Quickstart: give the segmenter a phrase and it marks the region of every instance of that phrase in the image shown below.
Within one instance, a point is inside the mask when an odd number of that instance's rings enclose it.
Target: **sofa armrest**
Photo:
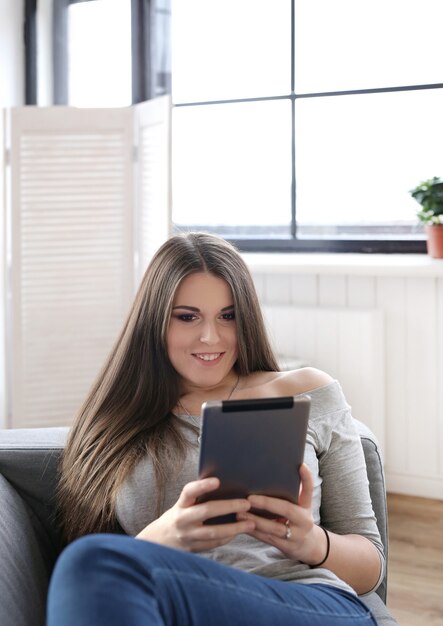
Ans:
[[[36,428],[32,429],[0,429],[0,599],[0,625],[5,626],[43,626],[47,587],[52,569],[61,547],[61,542],[54,518],[58,462],[68,433],[68,428]]]
[[[47,564],[41,550],[31,518],[32,514],[22,498],[6,479],[0,474],[0,610],[0,625],[5,626],[43,626],[45,617],[45,606],[49,575]]]
[[[360,436],[365,457],[369,487],[373,508],[382,542],[384,547],[386,560],[386,570],[384,578],[377,590],[379,596],[386,604],[387,592],[387,574],[388,552],[388,518],[385,481],[383,463],[380,447],[376,437],[366,425],[355,419],[357,430]]]
[[[42,550],[51,569],[61,547],[61,542],[54,518],[55,508],[55,496],[57,481],[58,465],[68,432],[68,428],[36,428],[32,429],[20,429],[0,430],[0,472],[23,500],[27,507],[31,522]]]

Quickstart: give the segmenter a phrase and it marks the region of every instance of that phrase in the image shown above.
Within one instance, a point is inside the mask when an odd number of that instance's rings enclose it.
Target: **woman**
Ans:
[[[239,253],[228,243],[211,235],[193,233],[170,238],[158,251],[147,270],[122,333],[73,426],[63,459],[60,486],[60,513],[67,542],[91,533],[99,533],[77,540],[61,555],[51,582],[48,605],[48,625],[117,624],[238,625],[377,624],[358,596],[375,589],[383,574],[384,557],[368,490],[363,452],[340,386],[326,373],[310,368],[280,373],[267,338],[251,276]],[[219,487],[217,477],[197,480],[198,424],[202,402],[217,399],[241,399],[295,395],[308,392],[311,397],[311,413],[298,504],[257,494],[245,499],[197,503],[198,497]],[[207,518],[234,512],[238,521],[231,524],[205,525]],[[273,513],[272,520],[250,513],[253,506]]]

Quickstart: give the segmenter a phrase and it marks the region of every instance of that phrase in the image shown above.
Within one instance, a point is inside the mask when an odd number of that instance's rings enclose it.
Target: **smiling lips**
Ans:
[[[212,363],[219,360],[224,353],[218,352],[216,353],[193,353],[193,356],[200,360],[201,361],[207,363]]]

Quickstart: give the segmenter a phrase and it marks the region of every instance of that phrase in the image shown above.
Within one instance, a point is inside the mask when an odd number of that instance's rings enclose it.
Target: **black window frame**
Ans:
[[[341,253],[426,254],[426,236],[419,232],[415,237],[411,234],[402,238],[400,234],[393,231],[393,238],[353,236],[336,238],[309,238],[305,236],[297,239],[296,209],[297,201],[297,189],[295,164],[296,158],[295,121],[297,100],[310,98],[356,96],[363,94],[370,94],[415,91],[420,90],[443,89],[443,83],[411,85],[389,87],[302,93],[295,92],[295,0],[291,0],[291,92],[286,95],[269,96],[265,98],[245,98],[201,101],[173,102],[174,107],[183,107],[219,105],[246,102],[257,102],[263,100],[289,100],[291,104],[291,133],[292,137],[291,174],[291,214],[290,237],[279,238],[246,236],[236,236],[234,227],[228,227],[221,234],[244,252]],[[202,224],[188,224],[185,228],[190,230],[199,229],[220,233],[220,229]],[[174,230],[181,231],[185,225],[176,225]]]
[[[131,44],[132,66],[132,105],[165,93],[170,93],[171,80],[168,71],[163,68],[155,68],[155,46],[167,46],[169,33],[165,33],[158,28],[156,18],[160,14],[168,13],[168,9],[157,7],[155,0],[131,0]],[[53,23],[52,27],[53,39],[53,105],[68,105],[68,100],[68,15],[67,11],[70,5],[94,0],[53,0]],[[27,36],[25,28],[25,47],[27,51],[26,68],[31,68],[37,57],[36,41]],[[36,17],[35,12],[29,19],[30,28],[35,32]],[[35,71],[30,80],[36,94],[37,86],[37,76]],[[25,0],[36,4],[37,0]],[[30,102],[27,97],[26,104],[35,104]]]
[[[23,34],[25,60],[24,75],[25,79],[24,92],[24,100],[26,105],[37,105],[37,38],[36,27],[37,21],[36,17],[37,7],[37,0],[25,0],[24,7]]]
[[[291,103],[292,150],[291,219],[290,237],[280,238],[244,237],[231,233],[223,235],[245,252],[310,252],[391,253],[426,253],[426,240],[424,235],[419,235],[415,238],[399,236],[391,239],[351,237],[347,238],[297,238],[296,211],[296,188],[295,165],[296,153],[295,130],[295,105],[297,100],[303,98],[340,97],[354,95],[436,89],[443,89],[443,83],[310,93],[295,93],[294,42],[294,26],[295,0],[291,0],[291,89],[290,94],[264,98],[250,98],[197,102],[174,103],[173,107],[208,105],[219,105],[237,102],[254,102],[262,100],[288,99]],[[154,69],[152,65],[153,51],[152,47],[155,42],[155,0],[131,0],[133,87],[133,103],[140,102],[160,94],[153,84]],[[89,0],[54,0],[53,46],[54,66],[54,104],[67,104],[67,9],[70,4]],[[26,0],[25,28],[26,88],[26,104],[35,104],[37,89],[35,16],[36,0]],[[165,84],[164,93],[170,93],[170,75],[162,78]],[[205,226],[196,224],[196,228]],[[190,224],[189,229],[195,228]]]
[[[219,234],[234,244],[243,252],[278,252],[285,253],[289,252],[300,253],[377,253],[392,254],[396,253],[411,254],[423,254],[427,252],[425,234],[420,235],[415,239],[410,236],[403,239],[399,236],[392,239],[352,237],[344,238],[297,238],[296,211],[296,185],[295,162],[296,157],[295,132],[295,108],[296,100],[301,99],[323,97],[335,97],[364,94],[431,89],[443,89],[443,83],[424,85],[417,85],[340,91],[296,94],[294,88],[294,74],[292,61],[291,68],[291,93],[285,96],[247,98],[173,103],[174,108],[201,106],[206,106],[265,101],[290,100],[291,104],[292,161],[291,166],[291,214],[290,237],[256,237],[247,235],[242,237],[235,236],[235,227],[227,227],[221,234],[219,228],[203,224],[173,225],[175,232],[186,230],[202,230]],[[294,0],[290,3],[294,6]]]

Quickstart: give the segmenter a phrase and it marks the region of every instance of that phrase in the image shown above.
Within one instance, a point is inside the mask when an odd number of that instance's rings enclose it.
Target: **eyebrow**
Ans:
[[[179,305],[174,307],[173,306],[173,310],[180,309],[188,310],[194,312],[200,312],[199,308],[186,305]],[[221,313],[222,312],[228,311],[234,309],[234,305],[232,304],[221,309]]]

